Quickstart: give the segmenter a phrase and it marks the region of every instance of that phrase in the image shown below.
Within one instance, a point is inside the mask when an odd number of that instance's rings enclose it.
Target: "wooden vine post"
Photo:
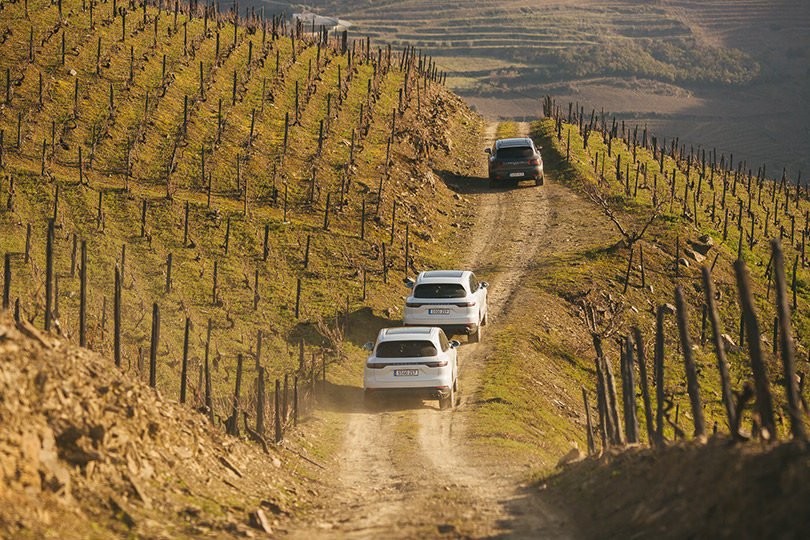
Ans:
[[[184,337],[183,354],[181,372],[180,399],[180,403],[183,404],[186,402],[186,395],[188,363],[190,328],[191,330],[191,321],[189,317],[186,317],[185,326]]]
[[[754,301],[750,283],[750,277],[745,262],[738,258],[734,263],[734,267],[738,285],[739,298],[742,309],[742,317],[748,336],[749,351],[755,385],[757,406],[763,431],[763,438],[772,440],[776,435],[776,429],[769,381],[762,354],[759,325],[756,314]]]
[[[804,423],[804,417],[802,407],[802,400],[797,383],[793,341],[790,320],[790,309],[788,305],[787,289],[784,268],[784,259],[780,239],[774,238],[771,243],[775,273],[777,310],[780,326],[780,344],[783,369],[786,385],[788,404],[788,411],[790,419],[792,435],[798,439],[807,439]],[[796,267],[794,263],[794,284],[795,280]]]
[[[44,328],[46,332],[50,331],[52,319],[53,278],[53,269],[54,257],[53,253],[54,233],[54,220],[50,219],[48,225],[46,245],[46,284],[45,317]]]
[[[625,432],[627,444],[639,443],[638,430],[638,422],[636,412],[636,392],[633,356],[634,345],[631,336],[625,336],[624,341],[621,362],[625,427]]]
[[[639,377],[641,385],[643,405],[644,409],[646,428],[649,444],[653,443],[655,434],[653,417],[649,392],[649,383],[647,373],[647,367],[645,358],[643,337],[639,328],[634,326],[633,329],[633,334],[636,350],[636,354],[639,370]]]
[[[734,403],[734,396],[732,391],[728,369],[719,318],[715,301],[715,292],[710,270],[705,265],[702,269],[702,277],[706,300],[706,310],[711,326],[712,335],[722,387],[722,400],[727,414],[729,427],[733,437],[737,438],[740,434],[735,430],[738,425]]]
[[[706,437],[704,416],[700,396],[700,389],[695,366],[692,348],[691,337],[689,333],[688,316],[682,288],[680,285],[675,288],[675,298],[677,314],[677,321],[678,325],[687,381],[687,390],[689,395],[693,413],[694,429],[694,436],[698,438]]]
[[[588,448],[588,454],[595,454],[595,443],[593,433],[593,428],[590,408],[588,396],[586,389],[583,386],[581,389],[583,398],[586,415],[587,442]]]
[[[120,367],[122,362],[121,345],[121,318],[122,296],[122,279],[121,272],[117,264],[115,269],[114,290],[114,355],[115,365]]]
[[[275,402],[275,416],[274,420],[275,428],[275,441],[278,445],[282,440],[283,434],[280,411],[280,405],[279,401],[280,395],[280,382],[277,378],[275,381],[275,392],[274,396]]]
[[[212,319],[208,319],[205,345],[204,364],[205,386],[205,404],[206,414],[209,419],[209,421],[213,426],[214,422],[214,417],[212,397],[211,378],[209,359],[210,344],[212,328]]]
[[[158,305],[156,301],[153,305],[152,328],[151,332],[150,351],[150,361],[149,386],[154,388],[156,385],[156,369],[157,353],[160,337],[160,313]]]
[[[656,312],[656,323],[655,364],[656,400],[657,404],[656,413],[656,424],[655,445],[662,448],[664,444],[664,427],[663,422],[665,393],[664,386],[664,331],[663,327],[664,311],[664,305],[658,305]]]

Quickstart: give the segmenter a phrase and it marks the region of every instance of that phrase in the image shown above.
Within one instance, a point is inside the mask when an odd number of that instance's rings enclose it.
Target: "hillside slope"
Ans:
[[[271,522],[308,505],[307,477],[329,444],[326,437],[303,442],[311,428],[324,432],[310,411],[346,362],[363,356],[361,346],[381,326],[394,324],[399,301],[390,294],[391,283],[422,268],[441,265],[456,253],[454,215],[461,203],[443,181],[445,176],[470,167],[468,149],[478,138],[481,120],[442,85],[430,59],[411,51],[402,52],[310,32],[274,18],[266,21],[180,4],[84,3],[77,0],[26,8],[26,3],[3,4],[0,14],[0,72],[8,76],[0,107],[0,250],[4,256],[4,306],[32,336],[50,325],[39,346],[22,338],[6,318],[6,346],[25,353],[9,358],[2,455],[3,534],[60,535],[61,522],[73,524],[76,537],[120,535],[214,537],[243,534],[261,508]],[[248,424],[271,441],[277,432],[310,458],[289,462],[274,449],[269,457],[245,443]],[[139,449],[122,448],[112,438],[117,429]],[[49,221],[54,224],[52,269],[47,255]]]
[[[439,5],[419,0],[368,3],[351,0],[313,1],[319,13],[350,21],[354,32],[401,45],[412,45],[431,54],[448,74],[448,84],[490,119],[528,119],[539,114],[544,93],[643,123],[658,135],[677,136],[691,144],[716,147],[725,153],[734,152],[751,162],[767,162],[777,170],[786,167],[794,179],[801,169],[807,170],[810,141],[806,129],[810,78],[806,70],[810,47],[810,6],[802,0],[720,0],[709,2],[686,0],[590,0],[573,3],[556,0],[533,0],[521,2],[463,1]]]
[[[120,360],[129,373],[148,379],[153,314],[156,303],[160,318],[154,379],[169,398],[180,399],[182,373],[187,373],[188,400],[198,407],[210,399],[212,417],[226,418],[239,356],[245,357],[246,403],[255,403],[254,381],[263,367],[267,382],[285,377],[313,380],[316,364],[337,362],[359,350],[350,331],[364,322],[365,307],[380,312],[390,307],[387,281],[446,259],[455,232],[448,210],[456,204],[440,175],[470,167],[466,148],[480,129],[480,119],[440,84],[430,59],[407,50],[407,54],[290,26],[279,17],[267,21],[181,4],[159,12],[152,4],[92,4],[72,0],[26,11],[24,3],[4,4],[0,24],[4,38],[0,66],[10,82],[1,110],[0,250],[9,258],[8,308],[43,329],[47,304],[51,306],[52,326],[60,335]],[[121,279],[121,353],[115,352],[115,267]],[[85,322],[80,320],[82,241],[87,241]],[[47,220],[54,219],[53,279],[47,284]],[[204,392],[205,365],[210,364],[212,392]]]

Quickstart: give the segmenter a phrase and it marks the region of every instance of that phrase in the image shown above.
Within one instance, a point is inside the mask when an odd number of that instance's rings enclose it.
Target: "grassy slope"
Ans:
[[[710,46],[700,42],[691,26],[679,18],[678,6],[653,6],[621,1],[587,2],[574,6],[561,5],[555,1],[541,0],[527,3],[463,2],[439,8],[421,0],[376,4],[359,3],[348,0],[340,2],[316,2],[324,13],[337,14],[353,23],[354,31],[401,46],[408,45],[426,49],[450,65],[456,64],[450,83],[456,89],[477,94],[497,93],[502,89],[517,90],[554,81],[601,76],[632,76],[689,84],[748,84],[759,76],[759,65],[739,50]],[[469,57],[481,58],[482,62],[469,63]],[[456,60],[468,58],[465,65],[458,65]]]
[[[724,188],[717,172],[714,191],[704,179],[695,222],[694,205],[684,214],[682,196],[686,182],[685,165],[666,157],[665,168],[669,173],[676,168],[675,199],[670,209],[670,191],[658,173],[657,184],[664,211],[643,238],[647,288],[641,288],[637,257],[627,293],[622,294],[628,249],[616,247],[619,234],[599,236],[594,246],[537,264],[521,294],[524,309],[514,308],[510,325],[493,336],[496,344],[478,395],[482,404],[478,412],[477,432],[481,440],[493,442],[538,465],[545,473],[574,442],[585,449],[584,411],[579,386],[586,388],[595,404],[595,378],[590,341],[577,311],[576,300],[591,289],[609,294],[631,307],[619,334],[625,335],[634,324],[640,327],[647,343],[647,363],[651,365],[655,305],[674,302],[674,286],[682,284],[690,309],[690,321],[707,427],[727,433],[710,330],[705,344],[700,343],[703,297],[699,266],[693,260],[690,268],[680,267],[680,278],[674,279],[674,253],[678,236],[682,247],[702,234],[710,234],[718,245],[709,253],[708,265],[718,256],[712,277],[721,296],[718,302],[722,328],[738,342],[740,313],[732,265],[738,243],[738,231],[732,216],[727,241],[723,242],[720,199]],[[755,242],[752,248],[745,242],[742,253],[751,271],[765,355],[777,410],[779,437],[788,435],[780,361],[772,352],[773,292],[768,300],[764,272],[770,255],[763,228],[774,185],[764,182],[760,206],[756,187],[750,211],[755,220]],[[580,193],[584,182],[596,182],[593,163],[597,151],[602,157],[607,149],[597,134],[592,134],[587,152],[575,127],[563,123],[562,140],[557,139],[553,122],[545,120],[535,125],[534,138],[546,148],[546,168],[555,180]],[[609,157],[601,187],[624,226],[640,227],[650,213],[655,169],[649,151],[638,149],[638,160],[650,166],[646,182],[641,174],[637,196],[627,195],[614,176],[617,152],[632,163],[632,149],[614,139],[612,165]],[[680,407],[679,425],[688,435],[692,432],[688,398],[674,317],[666,317],[665,390]],[[792,311],[792,323],[797,344],[799,369],[807,372],[808,306],[806,271],[800,263],[797,278],[798,309]],[[732,385],[737,392],[752,375],[747,350],[728,353]],[[787,226],[785,252],[787,280],[792,281],[792,262],[801,251],[801,234],[794,245],[790,242],[790,221],[780,206],[779,225]],[[735,216],[738,197],[747,209],[748,197],[741,181],[733,195],[733,174],[728,176],[727,202]],[[787,210],[800,220],[810,206],[803,195],[797,210],[793,201]],[[618,349],[614,343],[605,344],[619,383]],[[647,438],[640,398],[638,412],[642,440]],[[566,139],[571,131],[571,161],[566,163]],[[750,426],[753,407],[748,405],[743,426]],[[743,215],[743,231],[750,231],[751,217]],[[716,222],[711,222],[711,204],[716,197]],[[692,190],[698,181],[693,165],[690,180]],[[776,200],[786,200],[777,185]],[[664,433],[671,439],[674,431],[668,425]],[[769,223],[769,237],[777,227]],[[543,314],[532,306],[544,305]]]
[[[121,42],[121,15],[112,20],[108,6],[96,6],[94,29],[80,2],[62,2],[66,25],[60,28],[56,4],[24,14],[23,4],[6,5],[0,23],[11,35],[2,46],[0,69],[10,68],[14,94],[0,114],[0,127],[5,131],[1,252],[12,254],[11,303],[20,298],[22,315],[41,327],[43,321],[46,219],[53,214],[55,191],[59,189],[55,251],[60,331],[74,342],[78,339],[78,279],[70,273],[73,238],[87,239],[89,284],[88,341],[92,348],[111,356],[113,273],[126,243],[123,304],[123,366],[141,378],[147,374],[152,302],[161,307],[161,341],[158,351],[157,386],[171,398],[178,398],[184,317],[192,318],[189,379],[196,396],[208,318],[213,320],[211,354],[217,414],[224,414],[233,385],[237,353],[246,355],[244,393],[252,395],[257,331],[263,331],[262,362],[271,380],[297,369],[300,340],[319,357],[324,346],[330,362],[341,360],[339,353],[356,356],[371,333],[359,331],[367,307],[378,313],[393,306],[382,278],[381,244],[386,243],[390,281],[403,272],[405,229],[409,225],[412,264],[417,268],[442,264],[449,256],[454,230],[436,208],[452,204],[449,191],[433,171],[466,169],[462,150],[480,129],[480,120],[440,85],[420,79],[412,69],[408,94],[397,127],[381,199],[376,196],[383,175],[392,115],[406,77],[395,55],[390,70],[375,66],[359,51],[350,66],[348,56],[322,48],[310,41],[295,41],[295,61],[290,41],[239,25],[233,45],[233,25],[223,19],[220,29],[220,57],[215,58],[217,24],[199,16],[179,15],[175,33],[173,15],[160,14],[156,39],[153,32],[157,12],[148,7],[144,26],[141,12],[128,16],[126,40]],[[335,313],[348,307],[357,328],[340,347],[333,341]],[[284,114],[289,111],[293,123],[296,81],[300,91],[300,124],[289,127],[289,151],[283,156]],[[353,131],[360,134],[360,108],[371,112],[367,135],[356,138],[355,163],[346,169]],[[328,99],[331,114],[321,157],[316,156],[320,122],[326,118]],[[199,152],[203,147],[213,190],[209,209]],[[296,279],[303,280],[301,318],[294,318]],[[366,240],[359,240],[361,202],[367,202]],[[185,202],[190,205],[189,244],[183,246]],[[165,293],[167,255],[173,255],[171,292]],[[28,223],[32,228],[30,263],[23,262]],[[28,62],[28,31],[34,27],[34,61]],[[259,271],[259,310],[253,310],[255,271]],[[141,238],[141,201],[147,201],[146,234]],[[330,197],[329,231],[322,230],[327,193]],[[205,100],[199,96],[199,61],[203,61]],[[217,262],[218,302],[212,302],[213,269]],[[85,185],[79,184],[78,149],[82,148]],[[181,130],[185,96],[189,98],[187,132]],[[312,167],[316,170],[315,202],[309,202]],[[96,76],[96,45],[101,37],[101,74]],[[12,210],[6,211],[10,177],[14,179]],[[269,228],[268,259],[262,258],[265,225]],[[219,101],[225,125],[216,142]],[[17,115],[22,115],[21,146],[16,148]],[[76,115],[73,111],[73,83],[80,81]],[[126,179],[126,148],[131,147],[131,178]],[[304,248],[311,236],[309,266],[303,269]],[[393,246],[390,242],[393,202],[397,203]],[[61,63],[61,31],[68,47],[64,67]],[[130,46],[134,47],[134,78],[129,82]],[[44,103],[39,107],[38,76],[43,75]],[[344,178],[347,187],[344,205],[337,209]],[[96,222],[99,193],[102,197],[102,224]],[[237,76],[237,102],[231,99],[234,72]],[[46,144],[44,175],[40,159],[43,139]],[[251,115],[255,114],[254,139],[249,142]],[[113,110],[109,110],[109,86],[113,86]],[[247,184],[248,215],[242,213]],[[182,49],[187,21],[188,51]],[[229,220],[230,232],[227,254],[224,245]],[[362,300],[364,273],[367,279],[366,299]],[[339,72],[343,99],[337,99]],[[162,78],[163,54],[166,58],[166,78]],[[386,316],[375,318],[375,325],[385,324]],[[52,153],[52,126],[57,140]],[[371,80],[372,98],[365,94]]]

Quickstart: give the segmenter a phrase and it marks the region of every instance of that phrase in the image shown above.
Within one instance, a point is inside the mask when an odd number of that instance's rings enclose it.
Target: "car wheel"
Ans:
[[[480,325],[479,326],[477,330],[474,334],[470,334],[467,340],[471,343],[477,343],[480,341],[482,329]]]
[[[481,322],[480,326],[484,326],[488,324],[488,312],[489,311],[485,312],[484,316]]]
[[[544,175],[535,180],[535,185],[538,186],[542,186],[544,183]]]
[[[439,400],[440,409],[448,409],[452,408],[455,404],[455,391],[456,381],[450,388],[450,391],[447,397],[441,397]]]
[[[371,391],[366,390],[364,394],[364,404],[367,410],[375,411],[379,409],[379,397]]]
[[[497,187],[497,183],[494,178],[490,177],[489,180],[489,188],[492,189],[493,189]]]

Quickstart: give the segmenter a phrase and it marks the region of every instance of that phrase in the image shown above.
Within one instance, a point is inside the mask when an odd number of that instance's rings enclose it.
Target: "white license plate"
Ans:
[[[509,173],[509,177],[522,177],[524,176],[524,172],[512,172],[514,173]]]
[[[397,376],[418,376],[420,372],[416,369],[405,369],[403,370],[394,370],[394,375]]]
[[[450,309],[430,309],[429,308],[428,313],[432,315],[449,315],[450,313]]]

